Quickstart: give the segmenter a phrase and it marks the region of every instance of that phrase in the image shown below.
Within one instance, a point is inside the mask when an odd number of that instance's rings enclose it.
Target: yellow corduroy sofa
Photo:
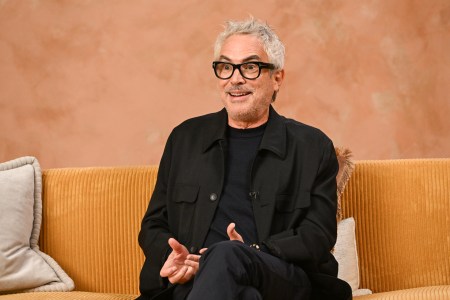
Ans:
[[[356,221],[356,234],[360,273],[360,287],[373,290],[373,295],[354,297],[359,300],[378,299],[450,299],[450,159],[417,159],[419,160],[358,161],[342,198],[342,210],[344,217],[353,217]],[[43,171],[43,221],[40,238],[40,249],[53,257],[75,282],[76,291],[64,293],[26,293],[0,296],[0,300],[17,299],[134,299],[138,293],[138,281],[140,269],[144,258],[138,245],[137,238],[141,219],[145,211],[155,183],[157,172],[157,166],[144,167],[92,168],[51,169]]]

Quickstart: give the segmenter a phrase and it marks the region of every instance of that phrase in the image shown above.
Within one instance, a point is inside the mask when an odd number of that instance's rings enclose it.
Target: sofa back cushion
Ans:
[[[450,285],[450,279],[450,164],[450,159],[418,159],[414,160],[357,161],[354,171],[342,198],[343,217],[354,217],[356,222],[356,232],[361,278],[360,287],[379,292],[433,285]]]
[[[125,167],[121,168],[100,168],[58,169],[44,170],[43,175],[43,219],[40,243],[41,249],[56,259],[74,281],[76,290],[125,294],[138,294],[138,278],[144,259],[138,244],[137,239],[141,221],[146,209],[155,184],[157,172],[157,167]]]

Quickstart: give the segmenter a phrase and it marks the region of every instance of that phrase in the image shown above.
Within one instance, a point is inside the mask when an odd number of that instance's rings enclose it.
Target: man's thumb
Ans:
[[[183,251],[183,247],[176,239],[172,238],[171,237],[168,241],[169,246],[171,247],[174,252],[181,253]]]
[[[242,237],[236,232],[235,227],[235,223],[230,223],[227,228],[227,233],[231,241],[232,240],[238,240],[242,241]]]

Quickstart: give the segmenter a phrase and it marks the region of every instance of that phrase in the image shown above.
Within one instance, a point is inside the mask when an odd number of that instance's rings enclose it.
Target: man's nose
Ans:
[[[243,83],[245,82],[245,78],[241,75],[239,68],[236,68],[233,73],[231,79],[230,77],[230,81],[232,84],[236,84]]]

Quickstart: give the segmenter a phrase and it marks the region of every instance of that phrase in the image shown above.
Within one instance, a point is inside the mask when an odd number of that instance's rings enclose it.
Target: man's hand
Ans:
[[[168,241],[169,246],[172,248],[172,252],[167,259],[160,271],[160,277],[168,277],[168,280],[173,284],[183,284],[191,280],[198,270],[199,264],[200,255],[189,254],[189,253],[186,247],[178,242],[175,238],[170,238]],[[207,250],[204,248],[200,250],[200,254]]]
[[[199,255],[189,254],[186,259],[185,264],[193,269],[193,274],[195,274],[198,270],[199,266],[199,262],[201,255]],[[241,236],[235,229],[235,223],[230,223],[227,228],[227,236],[228,234],[230,240],[237,240],[241,242],[243,242],[243,238]],[[198,253],[203,254],[207,249],[208,248],[202,248]]]
[[[183,284],[191,280],[197,272],[199,267],[199,262],[201,255],[189,254],[189,252],[185,246],[181,244],[174,238],[170,238],[168,241],[169,246],[173,249],[160,271],[160,277],[168,277],[168,280],[173,284]],[[243,238],[235,229],[235,223],[230,223],[227,228],[227,234],[230,240],[235,240],[243,242]],[[198,253],[203,254],[208,249],[203,247]]]
[[[236,240],[242,242],[244,242],[242,237],[235,229],[235,223],[230,223],[227,228],[227,235],[228,235],[230,240]]]
[[[200,255],[190,254],[188,255],[186,260],[185,263],[188,266],[193,269],[193,274],[195,275],[197,272],[199,268],[199,261],[202,253],[203,254],[207,249],[208,248],[203,248],[199,251]]]
[[[178,242],[175,238],[170,238],[168,241],[169,246],[172,248],[172,252],[167,259],[160,271],[160,277],[168,277],[168,280],[173,284],[177,283],[182,284],[188,282],[193,277],[195,273],[193,268],[185,264],[185,262],[189,253],[186,247]]]

